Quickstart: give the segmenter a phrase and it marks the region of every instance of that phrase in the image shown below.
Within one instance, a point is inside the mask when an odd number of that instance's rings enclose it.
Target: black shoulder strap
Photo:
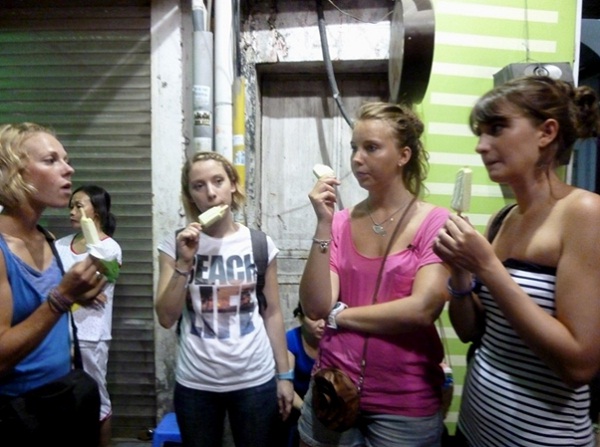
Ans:
[[[516,207],[516,204],[509,204],[502,208],[496,215],[490,225],[488,232],[488,241],[491,243],[496,236],[504,220],[512,208]]]
[[[256,268],[257,279],[256,288],[256,293],[259,305],[259,310],[262,312],[267,306],[266,298],[263,292],[265,281],[265,275],[268,264],[268,248],[266,235],[264,232],[250,228],[253,255]]]
[[[83,369],[83,365],[77,332],[77,328],[74,322],[74,319],[71,311],[69,311],[69,321],[70,321],[73,338],[74,349],[73,356],[73,361],[75,368]],[[41,226],[38,225],[38,229],[43,233],[52,250],[54,256],[61,272],[64,276],[64,267],[61,259],[57,251],[54,243],[56,238],[53,234]]]

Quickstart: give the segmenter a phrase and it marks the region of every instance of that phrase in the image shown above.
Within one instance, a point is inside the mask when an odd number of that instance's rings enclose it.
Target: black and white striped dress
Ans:
[[[470,364],[463,393],[459,419],[459,425],[472,447],[551,446],[577,447],[594,445],[591,423],[588,413],[589,401],[589,386],[573,389],[564,384],[519,338],[499,309],[485,285],[481,285],[479,296],[486,310],[486,327],[482,342]],[[555,314],[555,292],[556,269],[508,259],[504,264],[512,277],[535,302],[551,315]]]

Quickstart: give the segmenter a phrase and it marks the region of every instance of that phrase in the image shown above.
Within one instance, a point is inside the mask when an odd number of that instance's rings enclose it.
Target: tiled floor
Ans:
[[[152,441],[145,441],[125,439],[113,439],[111,446],[112,447],[147,447],[152,445]]]
[[[113,439],[110,447],[152,447],[152,440],[147,441],[143,441],[135,439]],[[166,442],[162,447],[177,447],[181,444],[170,442]],[[233,444],[224,444],[224,447],[233,446]]]

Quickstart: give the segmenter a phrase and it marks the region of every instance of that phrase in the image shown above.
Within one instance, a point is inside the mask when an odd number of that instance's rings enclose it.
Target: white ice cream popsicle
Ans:
[[[451,204],[451,208],[456,211],[460,216],[462,212],[467,212],[470,207],[472,180],[472,170],[468,167],[463,167],[457,172]]]
[[[83,208],[80,208],[82,216],[80,220],[81,229],[85,240],[87,245],[97,245],[101,243],[99,236],[96,226],[93,220],[85,215]]]
[[[313,168],[313,174],[319,179],[323,177],[328,176],[334,177],[335,173],[332,168],[326,165],[322,164],[315,164]]]
[[[214,223],[223,217],[227,211],[229,206],[225,204],[223,205],[219,205],[211,208],[199,215],[198,219],[202,226],[206,228]]]

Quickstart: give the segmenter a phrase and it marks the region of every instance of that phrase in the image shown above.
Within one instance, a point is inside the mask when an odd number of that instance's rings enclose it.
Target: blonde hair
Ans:
[[[25,122],[14,124],[5,124],[0,126],[0,204],[7,208],[16,208],[22,203],[28,201],[31,196],[37,192],[35,188],[23,179],[23,173],[27,165],[29,158],[27,151],[24,148],[24,142],[37,133],[46,133],[55,136],[54,131],[41,125],[29,122]]]
[[[408,105],[382,102],[367,102],[360,107],[357,114],[357,121],[378,120],[386,122],[392,129],[398,148],[408,146],[411,150],[411,158],[404,167],[402,172],[404,187],[416,197],[425,191],[424,183],[429,167],[428,160],[429,156],[425,150],[421,139],[424,129],[424,124],[414,111]]]
[[[235,187],[236,191],[233,193],[231,207],[232,211],[238,211],[243,207],[246,198],[243,187],[240,183],[240,176],[231,162],[224,156],[216,152],[197,152],[192,157],[188,158],[182,169],[181,178],[182,201],[187,218],[191,221],[196,220],[199,211],[189,191],[189,174],[192,167],[195,163],[203,161],[212,160],[220,163],[223,167],[230,181]]]

